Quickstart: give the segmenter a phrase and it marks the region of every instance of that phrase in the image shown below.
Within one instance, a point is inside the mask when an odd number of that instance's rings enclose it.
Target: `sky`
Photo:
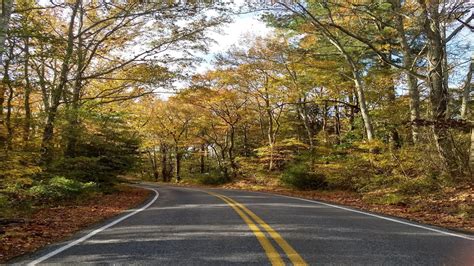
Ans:
[[[226,24],[217,29],[209,31],[208,36],[216,42],[209,47],[209,53],[203,56],[206,61],[199,65],[196,72],[203,73],[207,70],[212,69],[212,59],[216,54],[223,53],[230,49],[233,45],[240,46],[242,37],[249,35],[255,37],[268,35],[272,30],[263,22],[258,20],[258,15],[254,13],[252,14],[248,14],[235,16],[233,22],[229,24]]]

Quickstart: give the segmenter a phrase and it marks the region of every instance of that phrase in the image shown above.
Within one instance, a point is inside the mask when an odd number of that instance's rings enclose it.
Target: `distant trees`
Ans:
[[[434,181],[443,176],[463,180],[472,174],[471,116],[472,68],[467,72],[463,68],[468,66],[466,57],[454,59],[455,45],[450,43],[462,32],[471,27],[472,15],[467,2],[388,1],[377,2],[331,1],[277,2],[263,18],[277,30],[273,37],[248,39],[249,47],[234,48],[216,59],[217,69],[195,77],[191,86],[161,105],[170,105],[179,100],[192,110],[196,123],[190,124],[188,140],[182,144],[185,161],[192,165],[207,154],[210,172],[214,168],[225,177],[237,175],[249,176],[273,174],[288,170],[289,164],[297,164],[294,169],[330,175],[332,182],[321,181],[321,175],[317,174],[318,184],[357,187],[370,186],[372,181],[363,181],[354,176],[359,168],[388,179],[432,177]],[[413,166],[428,158],[435,163],[424,169]],[[320,164],[342,164],[338,170],[328,170]],[[189,173],[198,173],[190,166]],[[462,76],[462,80],[455,80],[454,76]],[[342,169],[354,169],[347,173]],[[379,163],[385,166],[377,169]]]

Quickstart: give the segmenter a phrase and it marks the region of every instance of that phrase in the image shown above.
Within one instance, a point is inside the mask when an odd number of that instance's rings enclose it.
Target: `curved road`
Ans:
[[[70,241],[49,246],[34,254],[16,261],[20,264],[81,263],[95,263],[173,265],[227,265],[234,264],[257,265],[307,264],[311,265],[330,264],[413,265],[474,265],[474,236],[408,222],[404,220],[370,214],[328,204],[270,194],[229,190],[186,188],[146,185],[159,193],[138,211],[126,213],[90,231],[80,233]]]

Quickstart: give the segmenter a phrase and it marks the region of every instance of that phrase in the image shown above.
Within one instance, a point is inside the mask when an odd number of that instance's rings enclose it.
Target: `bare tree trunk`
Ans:
[[[462,90],[462,98],[460,114],[462,119],[467,119],[468,117],[468,107],[470,99],[470,95],[473,85],[472,81],[472,77],[474,70],[474,54],[471,58],[471,61],[467,75],[465,83]]]

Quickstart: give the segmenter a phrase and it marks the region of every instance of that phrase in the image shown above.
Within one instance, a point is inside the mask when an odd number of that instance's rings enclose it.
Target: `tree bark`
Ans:
[[[180,173],[181,167],[181,157],[182,155],[177,144],[175,144],[175,182],[178,183],[181,181],[181,171]]]
[[[418,143],[419,135],[419,128],[416,123],[420,118],[420,97],[418,87],[418,81],[416,77],[409,72],[415,65],[415,64],[411,50],[406,34],[404,24],[404,19],[402,11],[400,10],[402,4],[400,0],[390,0],[395,14],[397,14],[395,27],[397,31],[400,42],[403,58],[403,62],[404,72],[406,76],[410,102],[409,103],[410,112],[411,130],[412,140],[415,145]]]
[[[5,51],[5,43],[9,27],[9,23],[11,15],[13,8],[13,0],[2,0],[1,12],[0,17],[0,66],[3,66],[3,55]]]
[[[430,89],[430,99],[432,115],[435,121],[433,128],[433,132],[439,156],[442,162],[444,167],[451,175],[455,175],[459,171],[455,156],[455,152],[452,141],[450,140],[448,130],[444,122],[447,120],[448,101],[449,97],[448,93],[448,89],[445,85],[445,77],[443,63],[445,50],[443,44],[444,42],[440,28],[440,17],[438,4],[431,2],[426,4],[423,0],[419,0],[424,9],[422,16],[424,23],[423,27],[426,34],[428,51],[427,55],[428,65],[428,85]]]
[[[340,144],[341,125],[340,118],[340,114],[338,105],[337,102],[334,106],[335,115],[334,117],[335,121],[334,128],[337,140],[336,138],[337,145],[338,144]]]
[[[0,18],[0,67],[3,69],[0,69],[0,74],[4,74],[5,72],[3,58],[5,51],[5,43],[9,26],[9,23],[13,7],[13,0],[3,0],[2,3]],[[8,131],[7,127],[5,123],[5,120],[3,112],[3,105],[5,101],[5,94],[7,90],[6,84],[0,84],[0,150],[3,150],[7,146]],[[2,82],[5,77],[2,77]]]
[[[205,173],[205,144],[201,144],[200,149],[200,173],[203,174]]]
[[[67,83],[67,78],[70,68],[69,63],[71,59],[73,53],[74,45],[74,27],[77,13],[81,0],[76,0],[72,8],[68,30],[67,45],[62,64],[59,79],[58,85],[52,90],[51,105],[49,109],[48,108],[47,119],[44,128],[41,146],[41,160],[44,165],[49,165],[52,160],[52,144],[54,133],[54,126],[60,101]]]
[[[166,182],[170,181],[168,169],[168,163],[167,161],[168,151],[167,147],[163,144],[160,145],[161,157],[161,166],[163,181]]]
[[[66,156],[71,157],[75,157],[77,144],[79,140],[79,125],[80,127],[79,116],[80,102],[82,86],[82,80],[84,68],[84,60],[83,39],[81,34],[79,34],[82,30],[83,22],[84,10],[82,4],[81,4],[78,10],[78,28],[77,30],[79,36],[76,51],[77,55],[77,59],[76,64],[77,70],[74,82],[72,94],[71,105],[68,114],[68,132],[67,137]]]
[[[472,127],[471,130],[471,143],[469,157],[469,166],[471,170],[471,172],[474,172],[474,127]]]
[[[23,127],[24,130],[23,135],[23,140],[25,145],[27,145],[29,141],[30,138],[31,124],[32,117],[30,104],[31,86],[29,75],[29,37],[25,37],[25,49],[24,70],[25,86],[24,103],[25,115],[25,119]]]
[[[237,164],[236,166],[234,155],[235,137],[235,127],[232,125],[231,124],[229,131],[229,147],[228,151],[229,161],[233,172],[231,173],[234,174],[235,174],[235,170],[237,169]]]
[[[465,83],[462,90],[462,97],[461,108],[460,113],[461,119],[468,119],[468,111],[469,113],[468,107],[470,99],[470,94],[473,86],[472,81],[472,77],[474,70],[474,54],[471,58],[471,61],[467,75]]]

